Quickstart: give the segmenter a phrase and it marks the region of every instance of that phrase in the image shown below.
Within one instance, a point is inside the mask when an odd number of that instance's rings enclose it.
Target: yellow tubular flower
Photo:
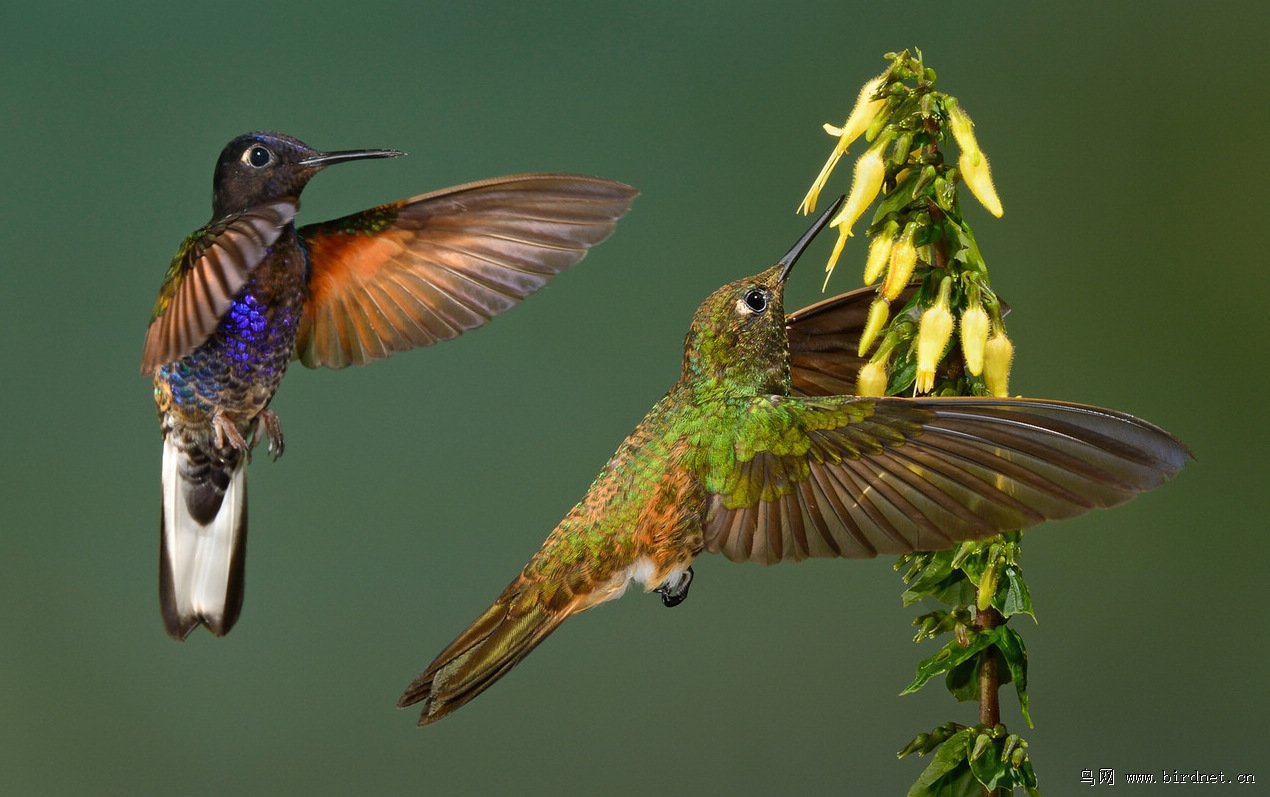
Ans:
[[[906,227],[891,249],[889,270],[879,292],[889,300],[893,300],[898,297],[911,278],[917,261],[917,250],[912,241],[916,231],[916,224],[911,222]]]
[[[833,151],[798,208],[803,214],[810,214],[814,209],[820,193],[836,165],[851,143],[863,133],[874,119],[885,103],[885,99],[872,99],[882,84],[884,76],[880,75],[864,84],[857,98],[856,104],[841,128],[827,124],[823,125],[827,133],[839,137]]]
[[[857,395],[878,397],[885,396],[888,384],[888,374],[883,362],[869,362],[862,367],[858,373],[857,386]]]
[[[837,133],[840,137],[840,142],[845,140],[844,148],[865,132],[885,103],[885,98],[874,100],[874,96],[882,86],[884,75],[879,75],[864,84],[859,92],[856,103],[844,124]]]
[[[827,283],[833,272],[844,248],[847,238],[850,237],[850,229],[841,225],[838,229],[838,237],[825,268],[826,272],[826,276],[822,288],[822,293],[827,287]]]
[[[984,371],[983,376],[987,387],[992,396],[1004,397],[1009,395],[1008,386],[1009,375],[1013,354],[1013,345],[1006,335],[1004,330],[998,329],[986,343],[984,361]]]
[[[984,370],[984,351],[990,329],[990,321],[988,315],[981,305],[976,302],[962,314],[960,321],[960,335],[961,345],[967,368],[972,375],[979,376]]]
[[[857,355],[862,358],[869,349],[889,317],[889,301],[884,298],[878,298],[873,301],[870,306],[865,326],[860,338]]]
[[[889,261],[892,249],[896,239],[895,234],[888,229],[879,232],[870,245],[863,278],[865,285],[873,284]]]
[[[815,208],[820,193],[840,159],[847,149],[840,141],[818,174],[799,206],[798,211],[806,215],[811,213]]]
[[[999,218],[1003,215],[1003,208],[992,180],[987,157],[980,151],[971,152],[963,150],[959,158],[959,167],[964,181],[974,195],[991,214]]]
[[[954,323],[949,304],[951,280],[946,277],[941,285],[937,302],[923,313],[919,323],[917,343],[916,390],[922,393],[929,392],[934,386],[935,370],[939,360],[952,334]]]
[[[953,105],[949,110],[949,126],[961,152],[979,153],[979,147],[973,132],[973,123],[965,112],[957,105]]]
[[[847,199],[839,213],[830,223],[835,226],[843,226],[850,229],[876,197],[880,191],[885,175],[885,164],[881,152],[883,148],[875,145],[865,152],[856,162],[853,182]]]

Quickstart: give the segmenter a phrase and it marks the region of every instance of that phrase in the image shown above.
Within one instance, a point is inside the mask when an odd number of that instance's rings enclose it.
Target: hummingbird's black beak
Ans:
[[[300,161],[298,165],[306,167],[323,167],[333,164],[356,160],[400,157],[407,153],[395,150],[367,149],[369,150],[357,150],[339,151],[319,154]]]
[[[779,282],[784,283],[793,266],[806,248],[837,212],[845,200],[845,196],[841,196],[826,209],[826,210],[778,262],[783,268],[779,275]]]

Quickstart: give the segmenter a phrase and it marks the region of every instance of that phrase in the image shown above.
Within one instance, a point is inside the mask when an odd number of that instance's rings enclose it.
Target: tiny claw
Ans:
[[[272,411],[267,409],[260,412],[259,417],[268,440],[268,453],[272,454],[272,458],[275,462],[281,457],[284,451],[284,440],[279,417]],[[260,427],[257,427],[258,435]]]
[[[689,567],[672,579],[668,579],[653,591],[660,594],[664,606],[669,608],[676,606],[683,602],[686,598],[694,576],[693,568]]]
[[[218,412],[213,415],[212,423],[215,434],[216,447],[221,450],[227,446],[240,451],[249,451],[249,447],[235,424],[222,413]]]

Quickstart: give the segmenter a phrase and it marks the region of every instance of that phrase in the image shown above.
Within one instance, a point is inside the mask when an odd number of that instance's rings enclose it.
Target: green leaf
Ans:
[[[1014,780],[1008,772],[1009,768],[1008,762],[1003,760],[998,742],[994,740],[983,752],[978,758],[969,761],[970,770],[978,781],[985,789],[993,789],[1003,785],[1002,780]]]
[[[1032,797],[1040,797],[1040,792],[1037,781],[1036,775],[1030,760],[1023,763],[1019,770],[1019,780],[1027,792]]]
[[[1000,631],[996,643],[997,648],[1001,653],[1018,696],[1021,712],[1029,727],[1034,727],[1028,708],[1027,681],[1027,656],[1025,644],[1018,632],[1007,626],[999,626],[993,631]]]
[[[870,227],[882,221],[889,215],[893,214],[898,218],[902,218],[908,213],[925,204],[922,198],[913,199],[913,190],[920,176],[911,172],[905,179],[883,197],[876,210]]]
[[[1013,565],[1007,565],[1003,570],[997,593],[994,597],[993,605],[1003,616],[1008,618],[1017,614],[1026,614],[1036,620],[1032,605],[1029,590],[1019,568]]]
[[[974,598],[974,585],[966,580],[964,575],[951,565],[955,553],[955,549],[935,553],[924,565],[916,570],[916,576],[911,581],[908,588],[901,596],[903,605],[909,606],[927,597],[933,598],[949,605],[960,606],[969,604]],[[909,379],[910,384],[915,374],[915,365],[910,362]],[[914,576],[914,571],[910,571],[909,577]],[[891,394],[896,392],[893,386]]]
[[[947,580],[953,575],[950,557],[935,554],[917,573],[916,577],[909,585],[901,597],[904,606],[909,606],[926,597],[930,597],[943,589]]]
[[[893,396],[906,394],[911,391],[916,375],[916,362],[914,358],[908,356],[892,375],[887,394]]]
[[[981,790],[969,767],[967,759],[967,750],[972,730],[965,729],[950,737],[939,749],[926,769],[921,773],[908,793],[908,797],[981,797]]]
[[[914,680],[902,691],[901,695],[915,692],[932,678],[974,657],[994,642],[997,635],[994,628],[992,632],[972,633],[969,638],[970,644],[964,648],[954,639],[945,644],[937,653],[919,663]]]
[[[978,672],[981,658],[977,656],[960,663],[949,669],[945,679],[946,688],[959,702],[972,702],[977,700],[979,696]]]

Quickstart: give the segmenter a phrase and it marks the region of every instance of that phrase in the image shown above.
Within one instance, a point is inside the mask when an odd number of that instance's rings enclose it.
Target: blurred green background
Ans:
[[[1186,439],[1199,457],[1176,482],[1123,508],[1045,527],[1027,537],[1025,564],[1041,624],[1019,623],[1031,651],[1032,755],[1047,795],[1077,793],[1081,769],[1254,772],[1265,787],[1266,633],[1266,247],[1267,11],[1261,3],[1013,4],[694,3],[234,4],[7,4],[0,122],[4,459],[0,497],[0,790],[8,794],[547,793],[903,793],[926,762],[893,755],[915,733],[951,718],[974,722],[975,709],[934,688],[899,699],[917,661],[935,648],[914,646],[892,561],[820,561],[767,569],[702,558],[690,601],[673,612],[639,591],[571,621],[494,689],[440,725],[421,730],[392,704],[406,683],[505,586],[645,411],[677,377],[682,338],[695,305],[714,287],[772,263],[805,227],[793,210],[833,144],[819,124],[840,121],[885,51],[917,45],[975,119],[1007,211],[1002,221],[968,210],[1000,293],[1014,306],[1015,391],[1102,404],[1140,414]],[[315,221],[457,182],[518,171],[567,170],[626,180],[644,192],[613,238],[517,311],[452,343],[344,372],[293,370],[275,402],[289,440],[278,465],[261,456],[251,470],[252,540],[244,617],[230,637],[171,642],[160,628],[156,592],[160,448],[148,383],[136,371],[151,303],[177,242],[208,218],[213,160],[230,137],[255,128],[287,131],[320,148],[398,147],[411,157],[333,169],[309,186],[301,220]],[[795,274],[788,309],[817,300],[824,240]],[[830,290],[855,288],[865,247],[855,239]],[[1023,727],[1010,694],[1003,713],[1015,731]],[[829,189],[847,191],[849,165]]]

